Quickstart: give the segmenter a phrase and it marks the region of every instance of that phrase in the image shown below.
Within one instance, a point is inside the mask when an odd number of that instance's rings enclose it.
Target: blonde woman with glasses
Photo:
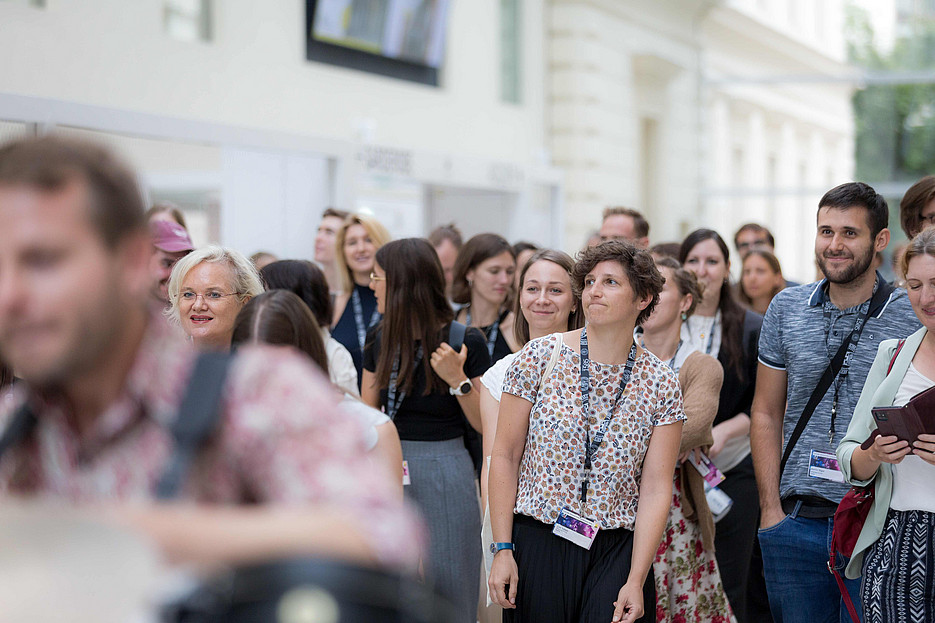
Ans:
[[[171,320],[178,324],[197,348],[205,350],[229,351],[235,322],[237,315],[247,301],[263,292],[264,288],[255,267],[249,260],[236,250],[214,245],[210,245],[196,250],[178,261],[173,269],[168,286],[170,306],[166,313]]]

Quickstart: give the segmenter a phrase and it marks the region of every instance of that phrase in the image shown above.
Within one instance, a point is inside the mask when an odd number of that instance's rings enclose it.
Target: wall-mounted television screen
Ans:
[[[318,61],[432,85],[438,85],[438,72],[444,60],[447,19],[450,0],[307,0],[307,59]]]

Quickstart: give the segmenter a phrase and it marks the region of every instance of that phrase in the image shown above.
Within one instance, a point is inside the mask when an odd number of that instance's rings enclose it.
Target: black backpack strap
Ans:
[[[33,412],[28,403],[24,403],[16,411],[11,418],[9,423],[0,438],[0,458],[8,450],[22,441],[30,434],[35,427],[37,420]]]
[[[814,411],[827,392],[838,373],[843,363],[849,343],[853,335],[849,335],[842,343],[838,350],[813,391],[793,431],[787,444],[780,463],[780,480],[796,443],[803,433]],[[871,299],[868,311],[867,320],[877,316],[885,305],[895,288],[891,283],[882,282]]]
[[[233,355],[228,353],[203,353],[197,359],[176,419],[171,430],[175,445],[175,450],[168,466],[157,484],[155,494],[157,499],[166,500],[177,496],[195,456],[216,428],[220,417],[220,407],[222,392],[229,368],[233,360]]]
[[[463,343],[467,328],[466,325],[452,320],[449,331],[448,343],[456,352],[460,352]]]

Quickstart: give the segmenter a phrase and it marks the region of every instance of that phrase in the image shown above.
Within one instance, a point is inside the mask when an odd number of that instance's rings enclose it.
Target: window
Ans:
[[[0,145],[9,141],[25,138],[34,134],[26,123],[7,121],[0,120]]]
[[[500,0],[501,28],[501,99],[505,102],[517,104],[522,103],[522,51],[521,0]]]
[[[212,37],[211,26],[211,0],[165,0],[164,7],[164,27],[167,34],[176,39],[183,41],[210,41]]]

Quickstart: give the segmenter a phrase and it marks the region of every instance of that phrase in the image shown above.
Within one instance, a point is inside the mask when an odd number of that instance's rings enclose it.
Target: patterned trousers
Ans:
[[[935,513],[917,510],[901,511],[890,509],[881,536],[866,553],[863,565],[860,595],[866,623],[927,623],[935,620],[935,566],[933,540],[935,533]]]

